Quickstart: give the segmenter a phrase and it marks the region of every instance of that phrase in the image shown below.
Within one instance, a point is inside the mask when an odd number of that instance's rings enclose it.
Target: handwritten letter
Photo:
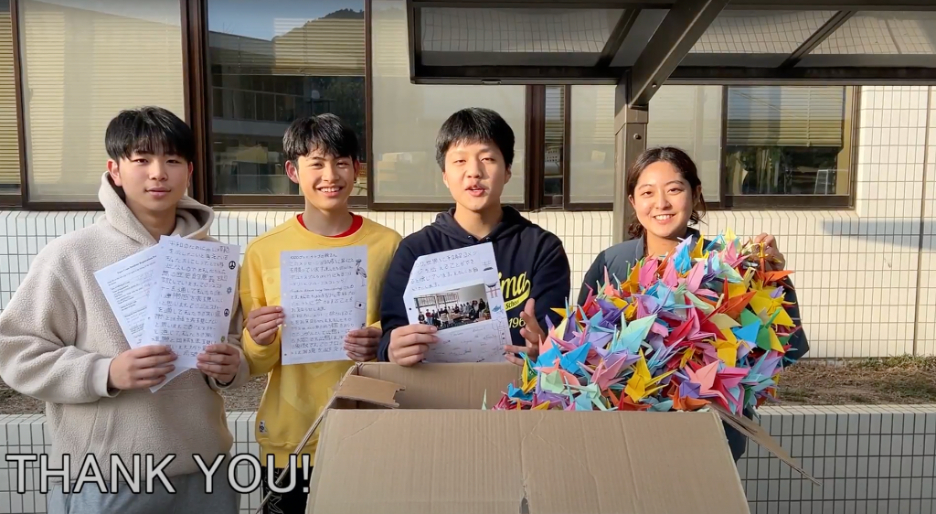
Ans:
[[[424,298],[428,295],[445,298],[452,298],[455,305],[465,301],[458,295],[465,291],[477,291],[483,287],[489,319],[460,324],[451,320],[464,316],[462,312],[453,317],[454,307],[444,309],[450,312],[444,314],[445,323],[456,325],[452,328],[444,328],[436,334],[441,342],[430,347],[425,361],[436,362],[505,362],[503,346],[511,344],[508,318],[505,309],[493,247],[491,242],[459,249],[421,256],[414,263],[404,297],[410,323],[419,323],[421,308],[417,299]],[[466,300],[476,299],[472,296]]]
[[[150,298],[150,314],[147,318],[143,332],[143,344],[156,344],[169,346],[179,357],[173,364],[178,368],[196,368],[197,356],[206,346],[226,341],[231,320],[237,275],[239,247],[235,245],[185,239],[177,237],[162,237],[159,243],[159,261]]]
[[[365,245],[327,250],[281,252],[282,305],[286,319],[282,331],[282,364],[286,365],[343,360],[348,360],[344,347],[344,336],[351,330],[364,328],[366,323],[367,279],[367,250]]]

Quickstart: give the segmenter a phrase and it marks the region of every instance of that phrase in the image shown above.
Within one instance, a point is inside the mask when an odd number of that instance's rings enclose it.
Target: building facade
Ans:
[[[346,119],[362,137],[364,165],[353,196],[357,211],[408,236],[451,203],[432,150],[436,132],[447,115],[460,108],[479,105],[499,111],[517,135],[515,167],[503,199],[563,239],[573,268],[571,295],[576,295],[584,272],[598,252],[610,245],[614,175],[614,85],[479,86],[415,85],[410,78],[405,0],[240,1],[228,0],[45,0],[0,0],[0,309],[7,304],[35,255],[49,239],[92,223],[101,214],[95,198],[107,158],[102,141],[107,122],[121,109],[145,105],[165,106],[191,123],[200,141],[191,196],[218,210],[213,236],[241,245],[297,212],[302,198],[283,170],[282,133],[296,116],[332,112]],[[688,86],[666,85],[651,99],[648,145],[675,145],[688,151],[700,168],[708,213],[699,229],[710,235],[730,227],[742,236],[774,233],[792,268],[814,357],[868,357],[913,354],[936,355],[936,244],[936,86]],[[843,53],[862,46],[884,54],[935,53],[936,12],[914,16],[871,12],[853,17],[816,52]],[[741,12],[710,28],[693,50],[697,55],[755,43],[767,48],[794,46],[824,22],[820,11],[805,13]],[[600,14],[577,12],[530,20],[499,45],[554,45],[557,30],[583,46],[608,26]],[[456,50],[476,42],[448,28],[444,18],[423,17],[423,49]],[[500,20],[495,16],[476,26],[498,41]]]

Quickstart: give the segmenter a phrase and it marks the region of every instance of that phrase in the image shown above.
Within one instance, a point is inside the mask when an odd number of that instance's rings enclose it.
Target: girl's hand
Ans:
[[[769,270],[774,271],[779,271],[785,269],[785,258],[779,249],[775,238],[771,235],[763,233],[754,238],[754,242],[759,243],[764,245],[764,252],[766,256],[766,264]]]

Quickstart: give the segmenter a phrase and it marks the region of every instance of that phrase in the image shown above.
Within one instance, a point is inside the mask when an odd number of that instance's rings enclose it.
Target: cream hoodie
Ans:
[[[166,476],[200,472],[192,454],[200,454],[209,468],[217,455],[228,453],[233,445],[218,384],[198,370],[187,370],[155,393],[147,389],[107,391],[109,367],[115,356],[130,349],[93,273],[157,243],[130,211],[105,172],[98,195],[106,215],[93,225],[70,233],[49,242],[35,258],[26,277],[0,317],[0,377],[13,389],[46,402],[46,418],[52,435],[51,468],[62,469],[62,454],[69,454],[72,481],[78,476],[86,455],[94,454],[108,486],[111,482],[111,454],[119,455],[127,469],[133,470],[133,455],[140,455],[141,469],[146,470],[147,455],[153,455],[153,466],[170,453],[176,458],[163,469]],[[174,236],[211,241],[208,235],[214,211],[186,196],[179,202]],[[241,354],[241,369],[229,388],[238,387],[250,379],[248,365],[240,350],[241,310],[234,305],[229,340]],[[226,473],[226,468],[219,468],[216,473]]]

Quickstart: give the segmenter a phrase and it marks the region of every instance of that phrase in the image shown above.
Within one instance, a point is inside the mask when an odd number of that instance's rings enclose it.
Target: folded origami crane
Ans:
[[[645,259],[636,263],[625,283],[611,281],[606,270],[604,284],[590,293],[585,304],[556,310],[564,317],[558,326],[548,325],[548,335],[535,362],[526,357],[518,384],[510,384],[493,409],[521,409],[695,411],[716,405],[734,415],[776,399],[777,383],[784,367],[796,360],[787,354],[790,336],[799,329],[788,311],[793,306],[783,299],[790,271],[765,271],[763,249],[755,243],[744,244],[728,230],[703,247],[701,237],[692,249],[688,238],[663,259]]]

